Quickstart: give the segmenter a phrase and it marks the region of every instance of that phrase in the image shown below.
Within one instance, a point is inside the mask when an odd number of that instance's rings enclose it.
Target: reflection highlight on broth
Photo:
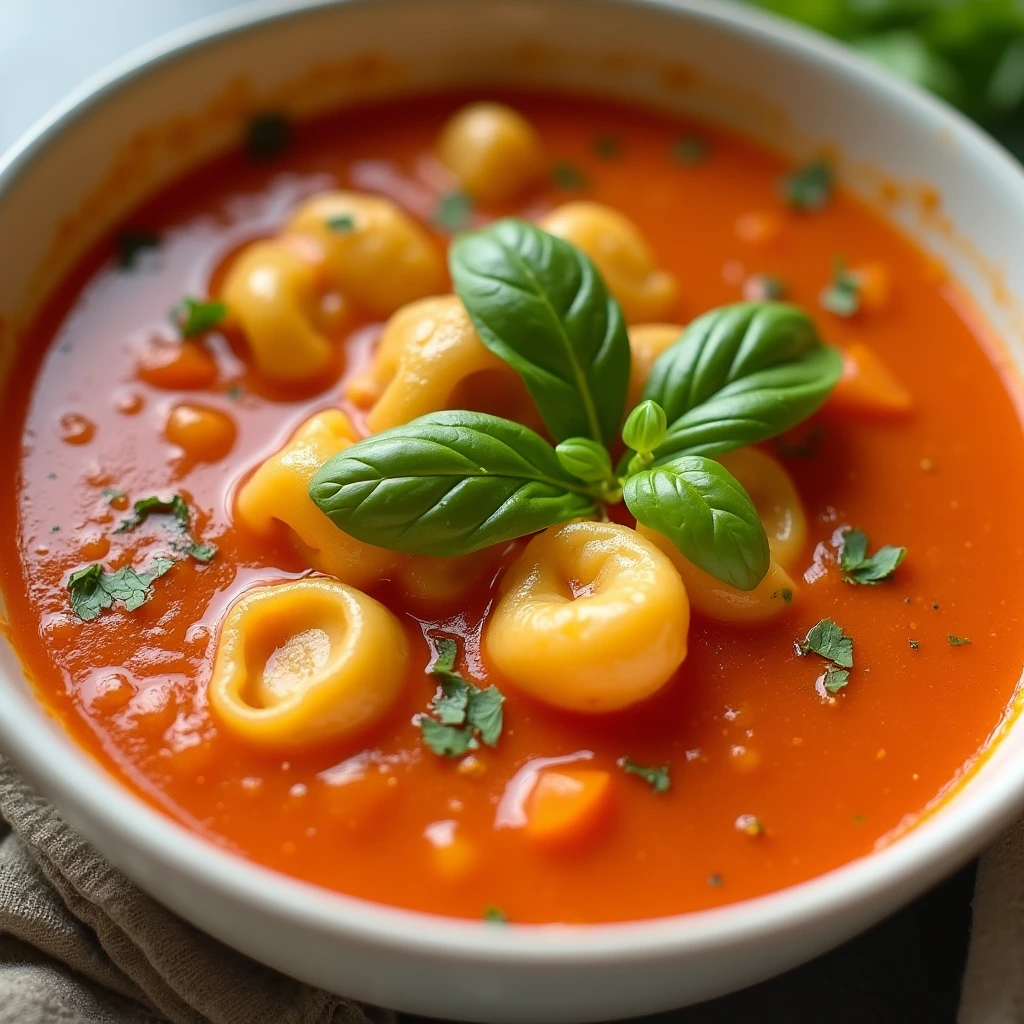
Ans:
[[[951,280],[880,217],[842,192],[825,162],[798,168],[730,133],[602,101],[528,95],[435,96],[349,111],[254,139],[157,196],[80,263],[32,327],[4,396],[5,447],[0,572],[14,638],[39,695],[73,737],[134,791],[188,828],[252,860],[329,888],[388,904],[499,923],[627,921],[707,908],[778,890],[864,855],[921,814],[982,750],[1012,700],[1020,670],[1024,553],[1008,510],[1024,499],[1024,442],[1011,399]]]

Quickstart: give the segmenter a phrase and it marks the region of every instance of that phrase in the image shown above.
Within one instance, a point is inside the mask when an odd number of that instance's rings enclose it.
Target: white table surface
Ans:
[[[239,0],[0,0],[0,153],[7,149],[15,140],[64,95],[110,62],[164,33],[211,14],[240,5]]]

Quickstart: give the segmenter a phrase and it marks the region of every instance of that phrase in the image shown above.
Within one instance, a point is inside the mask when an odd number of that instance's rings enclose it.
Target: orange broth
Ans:
[[[139,209],[130,224],[159,230],[163,244],[130,273],[116,267],[110,241],[88,256],[54,296],[25,341],[4,398],[0,570],[12,634],[39,695],[78,743],[145,800],[210,841],[290,875],[379,902],[472,919],[494,905],[515,922],[593,922],[637,919],[710,907],[778,890],[866,854],[923,811],[981,750],[1011,701],[1023,661],[1024,545],[1013,510],[1024,504],[1024,444],[1015,403],[953,281],[880,217],[841,192],[820,212],[793,212],[779,198],[780,158],[717,129],[581,98],[523,95],[510,100],[537,128],[552,158],[571,161],[588,179],[580,195],[618,208],[634,220],[681,288],[676,320],[740,299],[750,274],[777,274],[833,345],[861,343],[876,353],[912,394],[913,410],[904,418],[872,419],[827,407],[781,449],[808,512],[807,577],[789,615],[766,627],[739,628],[694,618],[687,661],[661,694],[625,714],[578,717],[537,704],[497,677],[480,657],[479,632],[494,584],[461,607],[426,621],[403,609],[385,582],[375,593],[404,620],[415,654],[400,705],[363,740],[284,759],[248,747],[213,725],[205,698],[221,616],[243,589],[307,572],[285,542],[271,549],[232,526],[232,491],[313,412],[341,403],[339,377],[310,397],[270,391],[245,366],[243,344],[214,332],[201,342],[216,358],[216,380],[199,390],[156,389],[138,377],[139,352],[174,336],[166,313],[182,296],[215,293],[227,258],[248,240],[273,233],[300,199],[332,186],[384,192],[427,223],[438,199],[429,156],[438,128],[467,97],[433,97],[339,114],[298,127],[285,155],[260,164],[237,152],[206,166]],[[144,564],[166,538],[157,518],[132,533],[113,534],[128,501],[103,495],[106,487],[135,498],[178,490],[197,511],[196,531],[221,549],[207,566],[184,561],[155,583],[153,599],[131,614],[118,607],[87,623],[70,614],[68,573],[89,562]],[[604,827],[583,846],[559,851],[535,849],[517,829],[494,827],[514,775],[531,760],[581,753],[612,774],[613,806]],[[485,770],[473,777],[424,747],[414,720],[433,694],[427,634],[464,637],[462,671],[506,693],[505,730],[497,749],[477,753]],[[162,435],[169,408],[183,399],[225,411],[238,427],[232,451],[212,464],[190,464]],[[850,264],[879,263],[890,276],[891,295],[885,306],[844,320],[819,307],[838,253]],[[891,583],[845,586],[835,563],[838,530],[861,526],[876,544],[906,544],[910,552]],[[793,649],[815,622],[828,615],[856,640],[849,685],[831,702],[814,690],[825,663]],[[624,754],[646,765],[671,764],[673,787],[662,795],[615,766]],[[345,342],[345,376],[367,365],[380,324],[362,324]],[[513,211],[532,218],[576,195],[551,182]],[[689,134],[707,140],[707,157],[693,164],[672,160],[672,143]],[[455,831],[468,851],[456,867],[438,860],[436,845]],[[757,815],[765,833],[751,837],[734,824],[742,814]],[[777,222],[767,238],[749,230],[752,213]],[[594,144],[601,135],[620,140],[617,154]],[[947,634],[971,637],[971,645],[951,646]]]

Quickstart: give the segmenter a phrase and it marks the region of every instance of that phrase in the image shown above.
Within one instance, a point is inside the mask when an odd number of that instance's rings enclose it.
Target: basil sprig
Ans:
[[[572,244],[517,218],[499,220],[487,229],[458,237],[450,248],[449,263],[453,283],[484,345],[519,372],[553,438],[558,441],[585,436],[609,446],[615,439],[622,421],[630,370],[631,355],[623,314],[588,256]]]
[[[770,553],[766,536],[755,507],[743,487],[721,464],[701,456],[684,456],[672,462],[635,472],[625,479],[623,495],[626,505],[639,522],[667,537],[689,561],[713,576],[740,590],[752,590],[765,577],[770,564]]]
[[[676,343],[664,352],[655,363],[643,395],[663,407],[669,422],[667,433],[655,453],[655,463],[668,462],[683,454],[718,455],[738,447],[758,443],[790,429],[819,409],[842,374],[842,359],[837,350],[823,346],[808,314],[792,304],[771,301],[735,303],[710,311],[691,323]]]
[[[710,456],[766,439],[793,427],[821,406],[842,371],[839,353],[822,345],[811,320],[797,307],[777,302],[740,303],[711,311],[695,321],[657,361],[640,405],[626,418],[622,436],[629,449],[615,470],[608,450],[623,423],[631,354],[621,311],[589,258],[573,245],[522,221],[509,218],[455,239],[449,257],[454,286],[483,343],[522,376],[557,447],[524,426],[495,416],[459,410],[434,413],[355,443],[328,461],[311,480],[310,496],[341,530],[364,542],[412,554],[459,556],[573,519],[594,517],[602,506],[624,501],[637,520],[667,537],[694,564],[735,588],[751,590],[766,576],[770,561],[767,539],[753,503],[739,482]]]
[[[331,458],[310,481],[310,497],[340,529],[359,540],[398,551],[435,556],[457,556],[522,536],[574,518],[594,516],[598,508],[587,487],[564,470],[551,446],[528,427],[493,415],[459,410],[433,413],[360,441]]]

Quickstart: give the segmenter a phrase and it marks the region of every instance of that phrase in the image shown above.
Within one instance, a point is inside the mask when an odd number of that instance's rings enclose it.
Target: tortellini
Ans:
[[[409,655],[406,637],[397,618],[379,603],[355,589],[331,579],[311,578],[304,580],[255,588],[238,599],[230,608],[220,632],[215,662],[208,693],[212,713],[223,729],[256,746],[285,751],[301,749],[329,741],[356,736],[379,719],[395,704],[405,679]]]
[[[779,461],[758,448],[744,447],[718,456],[718,460],[743,486],[753,501],[766,532],[773,557],[788,570],[792,570],[802,556],[807,537],[806,517],[795,483]]]
[[[222,295],[232,318],[243,331],[258,370],[273,380],[300,385],[320,378],[337,360],[337,349],[325,328],[327,320],[344,323],[354,307],[374,316],[385,317],[412,300],[441,291],[445,285],[444,261],[427,232],[389,199],[355,192],[322,193],[303,204],[276,238],[255,242],[246,247],[227,270]],[[327,297],[334,301],[333,315],[324,310]]]
[[[315,312],[319,296],[320,273],[317,266],[301,256],[296,249],[277,240],[254,242],[243,250],[230,268],[224,282],[222,297],[245,336],[253,360],[260,372],[269,378],[286,383],[307,381],[322,375],[332,364],[335,352],[331,343],[315,322]]]
[[[793,481],[778,461],[756,448],[744,448],[719,456],[720,460],[747,490],[757,510],[768,537],[772,558],[768,574],[754,590],[742,591],[731,587],[695,566],[666,538],[642,525],[637,528],[640,534],[659,546],[672,561],[684,582],[692,607],[708,617],[727,622],[756,624],[778,617],[788,609],[798,593],[797,586],[789,574],[801,557],[807,536],[806,517]]]
[[[662,353],[678,341],[685,328],[681,325],[666,323],[650,323],[637,325],[629,328],[628,334],[631,351],[631,367],[626,409],[633,409],[640,401],[654,364]]]
[[[393,315],[384,330],[372,369],[348,383],[347,396],[358,404],[371,407],[366,418],[369,429],[375,433],[410,421],[427,413],[455,407],[483,410],[531,424],[537,417],[524,385],[511,367],[483,345],[461,303],[453,294],[413,302]]]
[[[308,493],[309,481],[324,463],[359,437],[348,418],[340,411],[330,410],[315,415],[302,425],[282,449],[264,462],[241,488],[236,503],[236,516],[241,525],[259,534],[270,536],[281,522],[290,530],[292,542],[308,565],[354,586],[363,588],[389,575],[404,557],[398,553],[360,542],[338,529],[312,501]]]
[[[577,522],[550,528],[533,538],[503,580],[501,596],[483,635],[485,653],[506,679],[544,703],[578,712],[613,712],[634,704],[656,693],[681,665],[687,654],[689,603],[679,575],[659,548],[627,527],[613,523]]]
[[[585,252],[595,264],[608,288],[621,305],[627,324],[666,320],[674,310],[678,289],[677,282],[671,274],[657,267],[655,255],[635,224],[619,211],[599,203],[580,200],[559,206],[542,218],[539,225],[544,229],[567,240]]]
[[[347,191],[321,193],[304,203],[286,225],[286,231],[314,238],[322,249],[325,275],[330,284],[355,305],[376,316],[387,316],[411,301],[444,290],[446,277],[441,255],[425,229],[393,202],[383,197]]]
[[[545,167],[544,149],[537,132],[517,111],[503,104],[491,102],[479,102],[465,106],[449,119],[443,128],[437,143],[438,153],[442,161],[454,174],[465,191],[477,201],[485,205],[506,203],[521,194],[543,175]]]

